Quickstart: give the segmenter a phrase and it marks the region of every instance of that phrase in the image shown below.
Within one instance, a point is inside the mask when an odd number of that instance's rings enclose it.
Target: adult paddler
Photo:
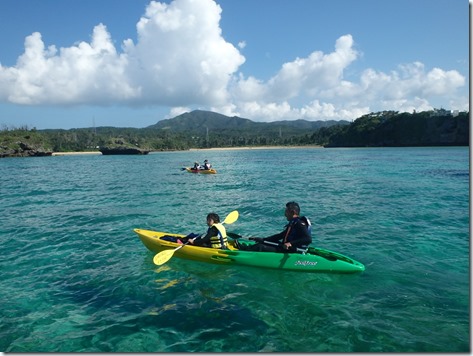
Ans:
[[[246,250],[265,252],[297,252],[297,249],[307,249],[308,245],[312,242],[311,231],[311,225],[309,219],[303,216],[300,216],[300,208],[298,203],[294,202],[288,202],[284,213],[288,223],[283,231],[277,234],[264,238],[249,238],[257,242],[256,244],[246,248]],[[265,242],[269,242],[274,244],[265,244]],[[279,245],[274,246],[275,242]]]

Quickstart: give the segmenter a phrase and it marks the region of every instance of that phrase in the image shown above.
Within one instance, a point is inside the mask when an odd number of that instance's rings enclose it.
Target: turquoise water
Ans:
[[[469,148],[286,149],[193,151],[153,153],[146,156],[62,156],[38,158],[0,159],[2,214],[0,228],[1,249],[0,314],[0,352],[210,352],[214,351],[237,352],[277,351],[288,352],[464,352],[470,351],[469,252]],[[280,231],[285,224],[284,205],[289,200],[299,201],[303,213],[312,219],[315,245],[343,253],[365,264],[366,271],[356,275],[311,274],[211,265],[173,258],[160,268],[152,263],[153,254],[142,245],[132,229],[139,228],[182,233],[205,231],[205,215],[213,210],[223,216],[236,209],[241,213],[238,221],[226,229],[246,236],[256,230],[263,236]],[[196,175],[183,172],[179,168],[206,158],[218,169],[218,175]]]

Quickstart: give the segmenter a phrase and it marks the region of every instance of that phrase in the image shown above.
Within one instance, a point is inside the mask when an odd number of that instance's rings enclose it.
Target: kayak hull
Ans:
[[[214,169],[210,169],[208,170],[202,169],[194,169],[187,167],[186,166],[185,170],[190,173],[208,174],[215,174],[218,172]]]
[[[217,249],[187,245],[181,248],[174,253],[174,257],[213,264],[239,266],[245,266],[303,272],[320,273],[354,273],[364,271],[365,266],[361,263],[339,253],[325,249],[310,247],[307,253],[303,254],[297,253],[283,253],[261,252],[238,250],[235,246],[232,240],[228,250]],[[156,253],[166,250],[173,249],[183,245],[169,241],[160,239],[164,236],[184,237],[186,235],[140,229],[133,229],[147,249]],[[240,244],[252,244],[253,242],[245,241]]]

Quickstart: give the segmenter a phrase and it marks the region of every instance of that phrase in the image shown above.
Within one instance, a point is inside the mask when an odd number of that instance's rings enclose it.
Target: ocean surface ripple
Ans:
[[[0,351],[17,352],[470,352],[469,211],[469,148],[450,147],[446,148],[276,149],[220,150],[152,153],[146,156],[60,156],[37,158],[0,159],[2,216],[0,227],[2,277],[0,281]],[[243,235],[264,237],[282,230],[284,223],[284,204],[296,200],[313,224],[314,245],[340,252],[364,263],[367,271],[356,275],[312,274],[211,265],[174,258],[159,268],[152,263],[153,254],[142,245],[132,229],[139,228],[180,233],[205,232],[205,214],[214,211],[223,217],[235,208],[240,214],[238,221],[226,229]],[[215,175],[197,175],[184,172],[180,169],[207,158],[219,172]]]

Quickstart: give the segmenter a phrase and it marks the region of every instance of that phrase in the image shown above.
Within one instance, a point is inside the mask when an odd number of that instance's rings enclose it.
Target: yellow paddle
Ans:
[[[159,265],[161,265],[165,263],[172,258],[172,257],[176,251],[188,244],[188,242],[186,242],[186,243],[172,250],[165,250],[158,253],[154,256],[153,260],[154,264]],[[239,215],[238,211],[235,210],[228,214],[224,221],[221,223],[227,224],[231,224],[238,220]]]

